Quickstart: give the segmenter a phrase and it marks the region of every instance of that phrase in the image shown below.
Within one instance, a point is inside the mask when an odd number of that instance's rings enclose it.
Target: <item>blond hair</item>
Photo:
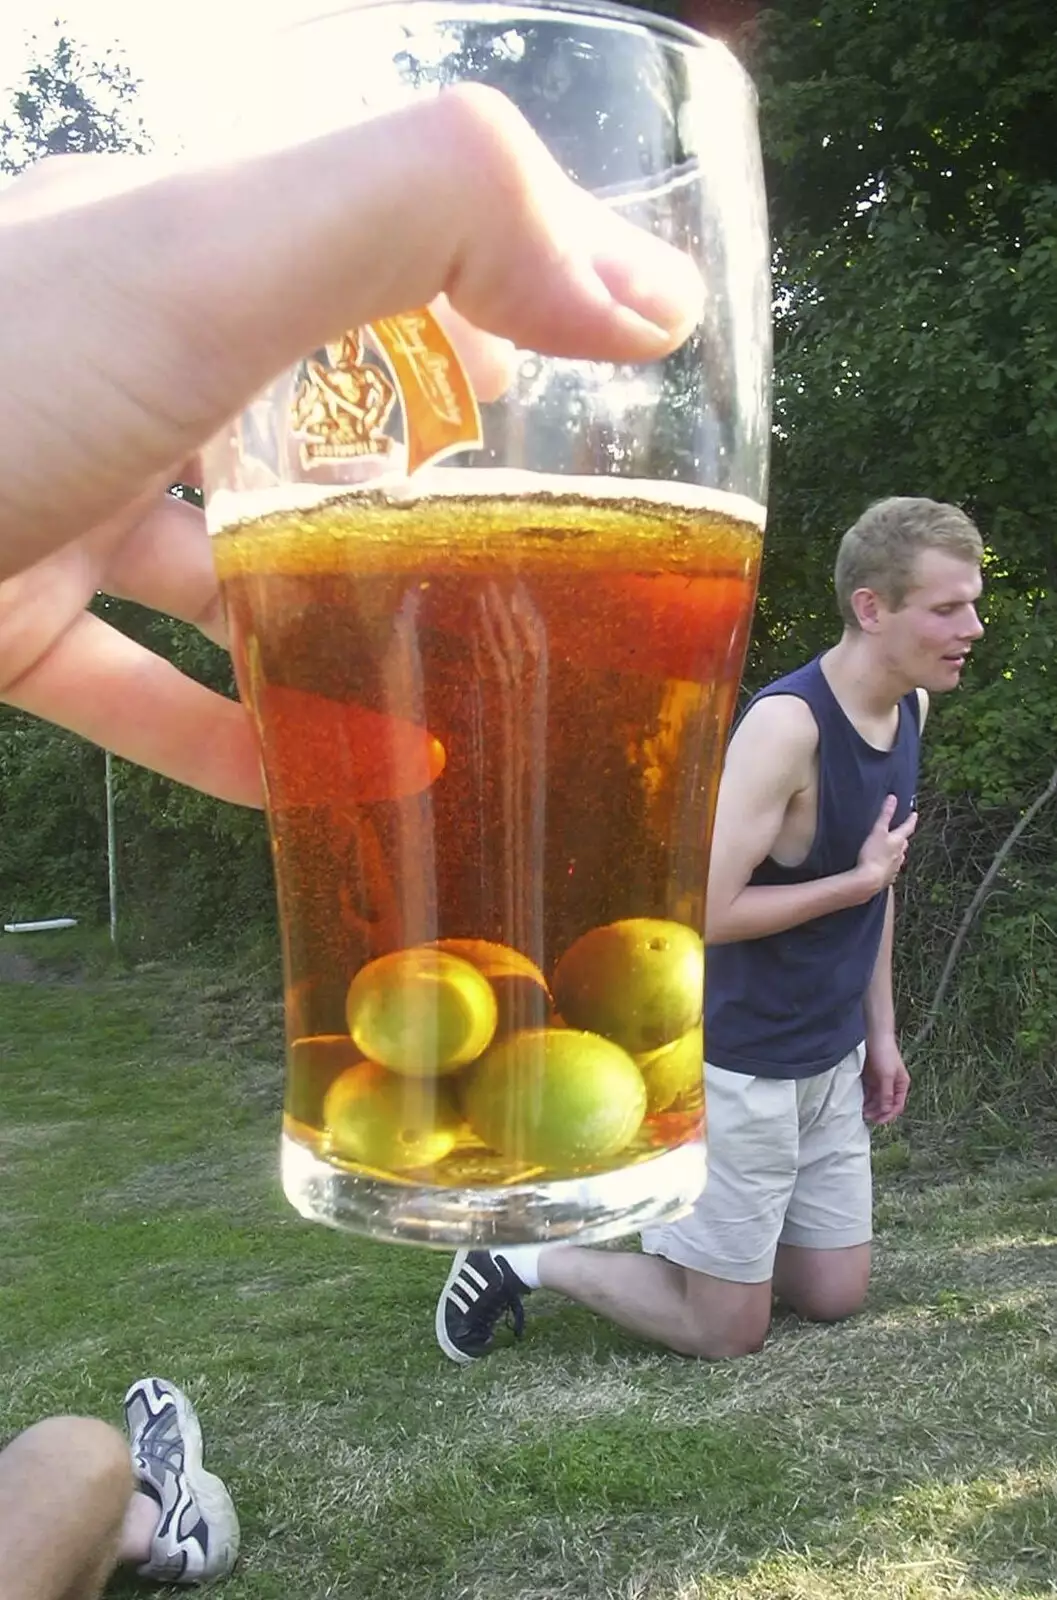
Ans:
[[[861,587],[875,591],[889,609],[899,609],[913,584],[917,558],[922,551],[935,548],[968,562],[980,563],[983,553],[982,539],[974,523],[962,510],[951,504],[918,497],[890,497],[872,504],[844,534],[837,554],[834,579],[837,602],[846,627],[858,629],[859,625],[852,603],[852,595]]]

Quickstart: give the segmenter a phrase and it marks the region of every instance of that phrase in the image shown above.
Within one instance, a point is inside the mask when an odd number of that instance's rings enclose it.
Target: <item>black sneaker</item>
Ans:
[[[436,1307],[435,1330],[440,1349],[454,1362],[465,1365],[488,1353],[492,1345],[497,1324],[505,1314],[516,1338],[521,1339],[524,1325],[523,1296],[529,1292],[503,1256],[483,1250],[464,1251],[456,1254]]]

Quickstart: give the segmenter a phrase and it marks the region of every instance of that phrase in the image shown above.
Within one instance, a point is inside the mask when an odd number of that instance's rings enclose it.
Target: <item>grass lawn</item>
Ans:
[[[882,1150],[876,1283],[865,1315],[841,1329],[820,1329],[781,1319],[760,1357],[711,1367],[659,1354],[543,1292],[529,1301],[527,1336],[469,1371],[452,1368],[434,1347],[431,1318],[446,1258],[374,1245],[300,1222],[278,1193],[279,1015],[257,985],[155,966],[75,981],[0,982],[0,1439],[49,1411],[82,1410],[117,1420],[126,1383],[146,1371],[168,1375],[191,1393],[205,1424],[209,1462],[229,1480],[242,1515],[244,1560],[224,1591],[233,1600],[743,1600],[918,1600],[1057,1595],[1057,1151],[1051,1134],[986,1133],[943,1145],[916,1132]]]

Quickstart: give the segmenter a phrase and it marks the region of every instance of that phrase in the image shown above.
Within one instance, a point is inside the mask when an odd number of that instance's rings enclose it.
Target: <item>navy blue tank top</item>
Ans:
[[[710,946],[707,955],[706,1000],[706,1057],[715,1066],[751,1075],[787,1079],[810,1076],[832,1068],[863,1040],[865,1029],[863,1000],[875,965],[884,925],[887,890],[863,904],[849,907],[760,939]],[[802,865],[787,869],[768,857],[753,871],[749,884],[782,885],[814,880],[851,870],[888,794],[898,796],[892,827],[902,822],[915,804],[920,738],[920,705],[916,691],[900,700],[896,739],[888,752],[873,747],[862,737],[841,708],[816,659],[760,691],[749,704],[774,695],[793,695],[808,703],[818,727],[818,817],[813,843]]]

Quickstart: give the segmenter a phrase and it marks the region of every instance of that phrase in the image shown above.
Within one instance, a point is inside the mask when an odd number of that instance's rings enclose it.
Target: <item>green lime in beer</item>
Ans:
[[[575,1030],[541,1028],[522,1031],[500,1040],[466,1074],[460,1085],[461,1106],[475,1133],[487,1145],[512,1160],[532,1164],[559,1175],[599,1165],[625,1148],[637,1133],[646,1111],[646,1090],[641,1074],[629,1054],[600,1035]]]
[[[498,1007],[497,1036],[527,1028],[541,1026],[548,1020],[550,997],[545,978],[538,965],[514,947],[490,940],[467,938],[450,938],[435,941],[433,947],[468,961],[489,981],[495,994]]]
[[[656,1050],[639,1054],[634,1058],[645,1083],[648,1100],[648,1114],[652,1115],[695,1100],[699,1103],[703,1090],[703,1029],[700,1023],[675,1041]]]
[[[682,1037],[702,1019],[704,984],[704,944],[697,932],[683,924],[665,919],[634,918],[594,928],[574,942],[560,959],[552,983],[555,1005],[569,1027],[603,1035],[633,1055],[653,1051]]]
[[[456,1145],[462,1119],[448,1085],[442,1081],[411,1078],[390,1072],[375,1062],[365,1062],[344,1072],[332,1085],[326,1096],[323,1115],[326,1147],[337,1158],[388,1173],[428,1167],[444,1159]]]
[[[364,1058],[348,1034],[326,1034],[298,1038],[290,1045],[290,1066],[287,1076],[285,1110],[288,1116],[310,1128],[318,1128],[322,1122],[322,1109],[328,1089],[340,1075]]]
[[[490,1044],[497,1025],[497,1002],[490,983],[475,966],[457,956],[433,947],[417,946],[390,953],[367,964],[357,974],[349,987],[346,1008],[350,1036],[365,1057],[401,1075],[428,1077],[456,1072],[478,1057]]]

